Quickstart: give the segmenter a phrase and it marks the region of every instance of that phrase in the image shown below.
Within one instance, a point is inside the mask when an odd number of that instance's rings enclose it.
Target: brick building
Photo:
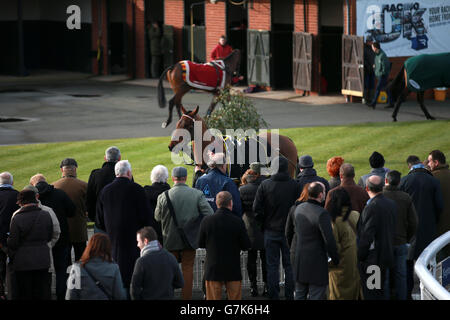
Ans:
[[[312,94],[341,93],[343,78],[342,35],[356,35],[356,0],[63,0],[59,1],[43,0],[13,0],[2,2],[0,13],[0,34],[9,45],[0,54],[0,73],[24,74],[31,69],[57,69],[90,72],[94,74],[126,74],[134,78],[149,78],[150,57],[146,26],[150,22],[157,22],[163,27],[167,52],[164,56],[164,65],[168,66],[179,60],[193,57],[196,62],[206,62],[220,36],[226,34],[232,47],[241,49],[245,58],[241,63],[241,72],[246,78],[247,84],[257,84],[268,89],[294,89],[300,92],[306,91]],[[78,5],[81,10],[81,30],[67,30],[66,20],[69,16],[65,9],[71,5]],[[398,72],[406,57],[390,58],[393,64],[391,76]],[[191,12],[194,25],[191,31]]]

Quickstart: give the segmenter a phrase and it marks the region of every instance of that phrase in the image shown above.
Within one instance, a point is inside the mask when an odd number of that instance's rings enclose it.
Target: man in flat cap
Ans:
[[[187,176],[187,170],[183,167],[175,167],[172,171],[172,178],[174,185],[171,189],[159,195],[155,211],[155,220],[161,222],[163,237],[163,244],[165,249],[171,252],[182,265],[182,272],[184,280],[184,286],[182,290],[183,300],[190,300],[192,297],[193,269],[196,251],[183,241],[173,221],[169,208],[167,197],[170,199],[179,227],[183,227],[187,221],[198,216],[199,214],[210,215],[214,213],[202,192],[196,189],[190,187],[186,184]]]
[[[68,218],[68,222],[70,238],[68,261],[68,265],[72,264],[71,250],[74,249],[75,257],[75,261],[78,261],[81,257],[86,247],[86,243],[88,239],[87,232],[87,216],[86,201],[87,183],[77,178],[77,169],[78,165],[75,159],[71,158],[66,158],[61,162],[60,167],[62,178],[53,183],[54,188],[63,190],[69,197],[75,205],[76,208],[74,217]]]
[[[320,182],[324,184],[326,189],[326,195],[330,189],[329,183],[325,178],[318,176],[316,170],[312,167],[314,167],[314,163],[312,157],[309,155],[304,155],[300,157],[298,165],[300,172],[297,177],[296,181],[300,184],[300,190],[303,190],[304,186],[308,183],[316,182]]]

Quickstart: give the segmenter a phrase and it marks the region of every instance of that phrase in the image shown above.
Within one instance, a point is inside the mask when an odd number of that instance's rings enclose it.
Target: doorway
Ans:
[[[239,49],[241,52],[241,60],[239,74],[245,77],[241,83],[247,83],[247,40],[248,18],[248,6],[245,2],[243,3],[237,4],[230,2],[226,2],[226,28],[228,44],[230,44],[233,49]]]
[[[126,27],[127,29],[126,20],[126,11],[125,2],[118,0],[112,0],[107,3],[108,7],[108,17],[109,21],[108,26],[108,38],[109,56],[110,70],[111,74],[125,74],[127,70],[126,69]]]
[[[342,45],[343,23],[343,0],[329,0],[325,1],[320,1],[320,6],[319,10],[320,14],[320,28],[319,32],[320,36],[320,54],[321,94],[333,93],[340,93],[342,88]]]
[[[277,89],[285,89],[292,88],[293,44],[294,18],[294,0],[271,0],[272,16],[271,46],[272,58],[271,66],[272,72],[272,86]]]
[[[145,0],[145,40],[146,48],[145,52],[146,62],[146,77],[151,77],[151,71],[152,59],[150,51],[151,45],[149,37],[149,31],[148,26],[152,23],[157,23],[161,32],[161,37],[163,37],[164,21],[164,1],[158,0]],[[161,63],[160,69],[163,69],[163,63]]]

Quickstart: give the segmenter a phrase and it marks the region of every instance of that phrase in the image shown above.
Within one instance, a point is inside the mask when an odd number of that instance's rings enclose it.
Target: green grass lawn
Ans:
[[[408,155],[415,154],[423,160],[432,149],[440,149],[450,160],[450,121],[424,121],[420,122],[385,123],[286,129],[280,130],[280,133],[288,136],[295,142],[300,156],[306,154],[311,155],[319,175],[329,179],[326,169],[326,161],[333,156],[341,156],[348,162],[353,164],[356,170],[356,179],[370,171],[368,159],[371,154],[375,150],[383,154],[386,160],[386,167],[400,171],[404,175],[408,171],[405,161]],[[31,176],[37,173],[41,173],[45,175],[50,183],[60,178],[59,164],[63,158],[74,157],[78,163],[78,177],[86,182],[92,169],[98,168],[102,165],[104,152],[107,147],[114,145],[122,151],[122,159],[128,159],[132,166],[135,181],[143,186],[151,184],[149,177],[152,168],[159,163],[167,166],[170,172],[174,165],[167,147],[169,143],[170,137],[156,138],[143,138],[56,143],[21,145],[0,147],[0,172],[9,171],[14,175],[14,184],[16,189],[20,190],[27,185]],[[191,184],[193,167],[186,166],[190,174],[188,178]]]

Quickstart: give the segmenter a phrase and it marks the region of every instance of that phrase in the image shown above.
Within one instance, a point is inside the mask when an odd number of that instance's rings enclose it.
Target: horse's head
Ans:
[[[226,68],[227,72],[229,72],[231,77],[235,75],[239,75],[240,68],[241,52],[239,49],[234,49],[227,57],[222,60],[224,61]]]
[[[176,125],[176,129],[183,129],[187,130],[190,134],[192,140],[194,137],[194,122],[197,116],[197,114],[199,110],[199,106],[196,107],[195,110],[191,111],[186,111],[184,107],[182,105],[181,107],[182,115],[180,119],[178,121]],[[173,137],[168,147],[171,152],[175,146],[183,141],[182,137],[179,137],[178,140],[173,140]]]

